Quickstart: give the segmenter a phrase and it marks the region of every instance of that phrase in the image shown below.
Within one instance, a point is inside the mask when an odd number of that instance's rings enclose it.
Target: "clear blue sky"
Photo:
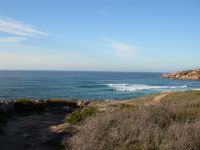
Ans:
[[[200,0],[0,0],[0,69],[18,69],[49,70],[80,70],[123,71],[172,71],[186,69],[194,69],[200,67]]]

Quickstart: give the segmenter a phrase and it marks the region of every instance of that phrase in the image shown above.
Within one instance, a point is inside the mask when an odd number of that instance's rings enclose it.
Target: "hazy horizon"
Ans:
[[[151,0],[153,1],[143,0],[139,1],[135,0],[117,0],[103,0],[99,1],[87,0],[83,1],[79,0],[69,0],[51,1],[45,0],[41,1],[37,0],[20,0],[16,1],[8,0],[0,0],[0,70],[19,70],[80,71],[98,71],[131,72],[169,72],[193,69],[199,68],[200,44],[199,46],[200,36],[200,8],[200,1],[196,0],[162,0]]]
[[[6,69],[8,70],[4,69],[0,69],[0,71],[36,71],[41,72],[45,71],[43,72],[49,72],[47,71],[52,72],[117,72],[121,73],[119,72],[124,73],[164,73],[164,70],[163,72],[153,71],[124,71],[112,70],[114,71],[110,70],[50,70],[46,69],[46,70],[44,69],[40,70],[24,69],[25,70],[21,69],[16,69],[18,70],[12,69]]]

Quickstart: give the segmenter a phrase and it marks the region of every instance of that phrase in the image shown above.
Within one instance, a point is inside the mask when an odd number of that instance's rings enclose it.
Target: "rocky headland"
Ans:
[[[200,67],[199,69],[193,70],[181,71],[172,73],[168,73],[162,74],[162,77],[168,79],[184,80],[200,80]]]

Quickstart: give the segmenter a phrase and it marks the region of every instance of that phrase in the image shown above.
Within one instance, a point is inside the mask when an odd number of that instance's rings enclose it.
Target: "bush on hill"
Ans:
[[[88,117],[94,115],[96,111],[96,109],[92,107],[85,107],[85,108],[77,110],[73,112],[66,118],[66,122],[67,122],[71,124],[76,124],[84,120]]]

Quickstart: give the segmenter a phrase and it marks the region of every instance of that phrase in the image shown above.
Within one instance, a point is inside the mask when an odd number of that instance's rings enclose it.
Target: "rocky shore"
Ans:
[[[183,80],[200,80],[200,68],[195,70],[179,71],[181,72],[168,73],[162,74],[162,78],[170,79]]]

